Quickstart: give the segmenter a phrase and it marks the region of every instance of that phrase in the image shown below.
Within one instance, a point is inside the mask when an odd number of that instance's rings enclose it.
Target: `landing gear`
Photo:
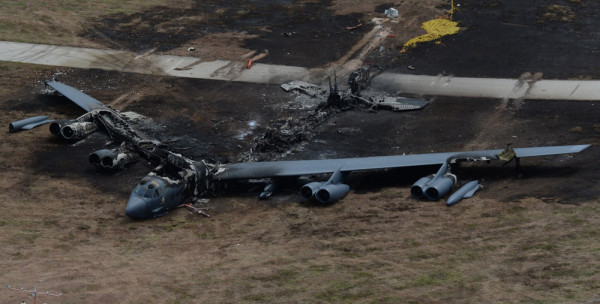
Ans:
[[[276,189],[276,187],[275,182],[271,183],[266,184],[263,190],[259,196],[259,199],[263,200],[269,198],[273,193]]]

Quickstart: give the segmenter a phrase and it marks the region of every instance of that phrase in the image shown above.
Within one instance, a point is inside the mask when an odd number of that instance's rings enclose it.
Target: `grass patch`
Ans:
[[[28,243],[32,243],[33,242],[41,236],[40,232],[36,230],[29,229],[25,229],[19,232],[18,232],[13,235],[13,239],[18,241],[19,242]]]
[[[403,240],[402,243],[404,247],[418,247],[422,245],[423,244],[414,239],[410,238],[407,238]]]
[[[454,271],[436,271],[421,275],[412,281],[408,283],[407,287],[413,287],[436,286],[440,286],[448,284],[462,284],[464,279],[462,274],[458,272]]]
[[[373,295],[375,291],[371,289],[367,289],[358,287],[358,283],[353,282],[344,280],[333,282],[321,293],[317,294],[317,298],[325,301],[336,302],[346,302],[356,300],[362,300],[368,297]]]
[[[431,259],[440,256],[440,254],[435,252],[432,252],[420,251],[413,254],[411,254],[408,256],[411,261],[417,261]]]
[[[298,271],[291,269],[281,269],[277,270],[275,275],[274,278],[278,283],[280,285],[284,285],[292,283],[297,281],[298,273]]]
[[[556,247],[554,244],[544,243],[540,243],[536,244],[529,244],[521,246],[521,249],[524,251],[537,250],[549,251],[553,251],[557,248]]]

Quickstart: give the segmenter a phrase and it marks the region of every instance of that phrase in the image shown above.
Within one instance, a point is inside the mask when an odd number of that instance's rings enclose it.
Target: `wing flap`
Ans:
[[[74,88],[59,82],[53,81],[45,81],[45,84],[51,87],[63,95],[88,112],[92,110],[106,107],[104,104],[90,96]]]

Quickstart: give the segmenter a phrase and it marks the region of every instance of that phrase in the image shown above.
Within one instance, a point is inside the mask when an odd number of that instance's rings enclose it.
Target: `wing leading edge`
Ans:
[[[106,107],[104,104],[90,96],[74,88],[59,82],[46,80],[45,84],[51,87],[78,105],[86,111],[89,112],[96,109],[104,108]]]
[[[246,163],[221,164],[220,169],[214,176],[215,180],[227,180],[261,178],[274,177],[297,176],[328,173],[334,172],[338,169],[343,172],[392,168],[410,167],[442,164],[452,157],[458,155],[465,155],[465,152],[447,152],[443,153],[434,153],[407,155],[383,156],[335,159],[315,160],[277,161]],[[588,148],[591,145],[569,145],[567,146],[556,146],[521,148],[514,148],[516,158],[578,153]],[[474,156],[481,155],[497,155],[505,149],[496,149],[494,150],[470,151],[466,153]]]

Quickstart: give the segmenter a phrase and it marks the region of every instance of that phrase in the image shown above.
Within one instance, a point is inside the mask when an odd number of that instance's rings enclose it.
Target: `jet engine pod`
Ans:
[[[91,164],[96,167],[102,167],[104,162],[105,157],[106,158],[115,158],[117,153],[116,153],[114,149],[101,149],[90,154],[88,159],[90,163]]]
[[[49,127],[50,132],[54,135],[59,137],[63,137],[63,135],[61,133],[61,131],[63,127],[72,123],[73,123],[73,120],[59,120],[52,122]]]
[[[70,140],[79,140],[84,138],[95,131],[96,131],[97,127],[95,123],[91,122],[77,122],[66,125],[61,128],[60,132],[63,138]]]
[[[423,177],[414,183],[411,187],[411,195],[416,198],[423,198],[424,196],[424,189],[429,182],[431,181],[434,176],[433,174],[425,177]]]
[[[99,150],[94,152],[89,155],[89,162],[93,165],[98,168],[115,169],[122,169],[126,165],[139,159],[139,155],[134,152],[125,152],[118,149],[105,149]]]
[[[428,199],[433,200],[438,200],[444,196],[449,193],[453,186],[456,184],[457,180],[456,176],[448,173],[430,182],[425,190],[425,195]]]
[[[320,203],[332,203],[341,199],[346,196],[350,189],[349,185],[343,184],[329,184],[322,187],[316,192],[315,197]]]
[[[312,182],[307,184],[306,184],[301,188],[300,193],[301,197],[306,200],[312,199],[313,195],[325,184],[322,182]]]

